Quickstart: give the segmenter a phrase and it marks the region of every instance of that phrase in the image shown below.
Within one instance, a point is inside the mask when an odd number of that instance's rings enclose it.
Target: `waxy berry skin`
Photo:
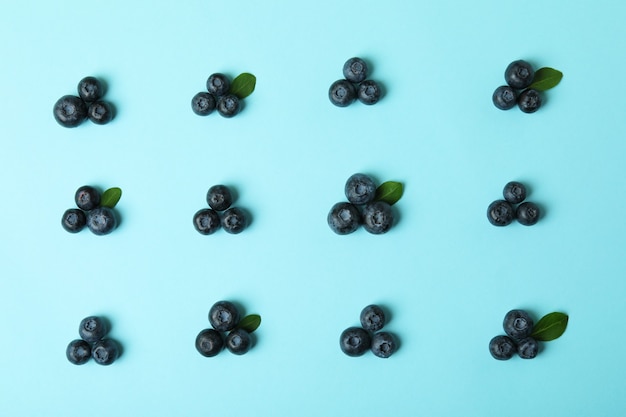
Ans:
[[[214,329],[204,329],[197,336],[195,344],[196,348],[200,354],[206,357],[213,357],[220,353],[224,346],[224,340],[220,332],[219,332]]]
[[[534,203],[530,202],[524,202],[517,207],[516,214],[517,219],[519,223],[526,226],[530,226],[536,224],[539,220],[541,215],[541,211],[538,205]]]
[[[346,61],[343,67],[343,74],[345,79],[350,82],[356,84],[360,83],[366,79],[368,75],[368,67],[366,63],[361,58],[355,57]]]
[[[384,234],[390,230],[394,222],[394,215],[391,207],[387,202],[381,201],[375,201],[367,204],[364,208],[362,213],[364,229],[370,233],[375,234]]]
[[[75,365],[81,365],[86,363],[91,357],[91,345],[84,340],[80,339],[76,339],[69,343],[66,349],[66,356],[69,362]]]
[[[340,336],[340,349],[347,355],[353,357],[361,356],[371,348],[371,336],[366,330],[360,327],[350,327],[342,332]]]
[[[106,321],[100,317],[96,316],[89,316],[82,320],[79,326],[79,336],[84,340],[89,343],[93,343],[100,340],[105,337],[108,331],[108,326]]]
[[[503,321],[503,329],[508,336],[515,340],[519,340],[528,337],[532,332],[534,324],[533,320],[525,310],[515,309],[507,313]]]
[[[232,207],[223,212],[221,220],[222,228],[227,232],[231,234],[238,234],[242,232],[247,226],[247,217],[244,211],[237,207]]]
[[[75,202],[78,208],[82,210],[89,211],[96,208],[100,205],[101,199],[101,195],[98,190],[91,186],[86,185],[78,188],[75,194]]]
[[[518,106],[522,112],[527,113],[533,113],[537,111],[541,107],[542,101],[541,94],[536,90],[532,89],[528,89],[519,94],[518,100]]]
[[[211,113],[215,110],[217,103],[215,97],[211,94],[207,92],[199,92],[192,98],[191,103],[192,111],[196,114],[200,116],[205,116]]]
[[[65,211],[62,218],[62,225],[65,230],[71,233],[76,233],[82,231],[86,224],[86,216],[83,210],[77,209],[72,208]]]
[[[508,202],[504,200],[496,200],[490,204],[487,210],[487,217],[490,223],[495,226],[505,226],[510,224],[514,220],[515,216],[515,210],[512,205]]]
[[[489,344],[489,350],[493,358],[500,360],[507,360],[511,358],[517,350],[516,344],[509,336],[499,335],[492,338]]]
[[[230,89],[230,82],[229,78],[225,75],[221,73],[215,73],[211,74],[207,80],[206,86],[209,93],[216,97],[220,97],[228,93]]]
[[[333,105],[340,107],[345,107],[353,103],[357,96],[357,92],[353,84],[345,79],[335,81],[330,87],[328,93],[329,99]]]
[[[207,202],[211,208],[217,211],[223,211],[227,209],[232,205],[233,199],[230,189],[226,186],[222,185],[215,185],[210,187],[207,193],[207,197],[206,198]]]
[[[239,322],[240,318],[239,312],[236,306],[232,302],[226,301],[218,301],[211,308],[208,315],[209,321],[212,327],[216,330],[222,332],[229,331],[235,328]]]
[[[531,65],[527,62],[523,60],[518,60],[509,64],[505,71],[505,80],[508,85],[516,89],[523,89],[528,87],[532,82],[534,78],[534,71]]]
[[[380,87],[378,83],[372,80],[365,80],[359,84],[357,92],[357,97],[360,102],[367,105],[372,105],[377,103],[380,99],[382,93]]]
[[[366,330],[375,332],[380,330],[384,327],[385,323],[385,315],[383,310],[379,306],[375,305],[369,305],[363,309],[360,315],[360,322],[362,327]]]
[[[90,121],[96,124],[100,125],[104,125],[110,122],[113,118],[113,108],[109,102],[99,100],[94,102],[89,105],[88,110],[88,117]]]
[[[535,358],[538,353],[539,349],[539,344],[533,337],[528,337],[521,340],[517,342],[517,352],[521,359],[531,359]]]
[[[196,230],[200,233],[204,235],[209,235],[215,233],[221,226],[221,221],[217,212],[213,209],[205,208],[207,209],[202,209],[195,213],[193,219],[193,223]]]
[[[96,78],[92,76],[89,76],[82,79],[78,84],[77,90],[80,98],[88,103],[96,101],[103,97],[104,93],[104,88],[101,82]]]
[[[238,114],[241,109],[241,104],[239,99],[237,96],[230,94],[218,97],[217,110],[220,115],[224,117],[229,118],[233,117]]]
[[[511,181],[506,184],[503,190],[503,196],[505,200],[512,204],[518,204],[525,200],[527,194],[526,187],[522,183],[515,181]]]
[[[518,94],[512,87],[508,86],[499,86],[494,92],[492,96],[492,100],[495,106],[499,109],[504,110],[508,110],[512,108],[517,104],[517,100]]]
[[[243,329],[239,328],[228,333],[225,340],[225,345],[228,350],[232,353],[238,355],[242,355],[248,352],[252,346],[252,339],[249,333]]]
[[[117,344],[114,340],[110,339],[102,339],[94,344],[92,348],[92,356],[97,364],[106,366],[111,365],[119,356],[119,348]]]
[[[373,335],[371,342],[371,350],[374,355],[381,358],[388,358],[392,355],[397,351],[397,344],[393,335],[393,334],[386,332],[380,332]]]
[[[53,108],[53,115],[56,121],[63,127],[71,128],[79,126],[87,117],[87,104],[79,97],[70,95],[66,95],[57,100]]]
[[[345,185],[344,190],[346,197],[351,204],[360,205],[368,203],[374,200],[376,193],[376,185],[373,179],[366,174],[356,173],[349,177]]]
[[[91,232],[97,235],[106,235],[112,232],[117,226],[117,219],[113,209],[106,207],[99,207],[92,210],[87,213],[87,226]]]
[[[333,232],[340,235],[344,235],[352,233],[357,230],[362,221],[360,212],[357,207],[350,203],[346,202],[335,203],[328,214],[327,221],[329,226]]]

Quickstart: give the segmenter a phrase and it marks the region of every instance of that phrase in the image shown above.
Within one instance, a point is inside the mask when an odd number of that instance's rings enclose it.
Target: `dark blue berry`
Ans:
[[[330,87],[328,95],[329,95],[330,102],[339,107],[345,107],[351,104],[356,98],[356,89],[352,83],[344,79],[335,81]]]
[[[101,197],[100,192],[92,186],[85,185],[80,187],[75,194],[75,202],[78,208],[82,210],[88,211],[98,207],[100,205]]]
[[[239,322],[240,315],[237,307],[232,302],[226,301],[219,301],[212,306],[209,312],[208,318],[211,325],[215,330],[222,332],[232,330]]]
[[[371,338],[369,332],[362,328],[358,327],[350,327],[342,332],[340,336],[340,348],[346,355],[354,357],[363,355],[366,352],[371,348]]]
[[[535,358],[539,350],[539,346],[537,341],[533,337],[528,337],[521,340],[517,343],[517,351],[519,356],[523,359],[531,359]]]
[[[534,324],[532,319],[526,311],[517,309],[507,312],[503,321],[503,329],[508,336],[515,340],[519,340],[528,337],[532,332]]]
[[[230,88],[230,82],[229,78],[225,75],[220,73],[215,73],[210,75],[207,81],[206,85],[208,92],[217,97],[223,96],[229,92]]]
[[[373,335],[371,342],[371,350],[374,355],[381,358],[388,358],[397,351],[397,345],[394,337],[391,333],[385,332],[380,332]]]
[[[506,184],[503,190],[503,195],[505,200],[512,204],[518,204],[525,200],[527,192],[525,187],[522,183],[515,181],[511,181]]]
[[[363,81],[367,78],[368,74],[368,68],[366,63],[360,58],[355,57],[346,61],[343,67],[343,74],[346,80],[352,83],[359,83]]]
[[[206,198],[208,203],[211,208],[217,211],[223,211],[229,208],[233,201],[232,195],[229,188],[223,185],[215,185],[210,187],[207,193],[207,197]]]
[[[91,232],[97,235],[106,235],[112,232],[117,227],[117,219],[113,210],[107,207],[99,207],[88,212],[87,213],[87,226]]]
[[[226,232],[233,234],[237,234],[242,232],[246,228],[247,224],[247,217],[245,213],[242,209],[236,207],[232,207],[223,212],[221,222],[222,226]]]
[[[358,205],[362,205],[370,202],[374,200],[376,193],[376,186],[372,178],[364,174],[358,173],[352,175],[346,182],[344,190],[347,198],[350,203]]]
[[[502,360],[507,360],[511,358],[517,350],[515,342],[509,337],[503,335],[499,335],[492,338],[489,344],[489,350],[491,354],[495,359]]]
[[[92,348],[92,356],[96,362],[100,365],[109,365],[113,363],[119,356],[119,348],[117,344],[114,340],[110,339],[104,339],[95,343]]]
[[[519,223],[526,226],[530,226],[536,224],[540,218],[541,212],[539,207],[535,203],[529,202],[524,202],[517,207],[516,214],[517,219]]]
[[[361,223],[361,215],[358,209],[353,204],[345,202],[341,202],[334,205],[331,209],[327,217],[327,221],[330,228],[336,233],[340,235],[344,235],[349,234],[357,230],[357,229]]]
[[[240,101],[235,95],[229,94],[219,97],[217,104],[217,110],[220,115],[229,119],[239,113],[240,109]]]
[[[78,87],[78,93],[80,98],[86,102],[93,102],[100,99],[104,94],[104,89],[102,84],[97,78],[90,76],[84,78],[79,82]]]
[[[357,92],[357,98],[364,104],[368,105],[372,105],[378,102],[381,96],[381,89],[378,83],[372,80],[365,80],[359,84]]]
[[[542,103],[541,95],[537,90],[529,89],[524,91],[519,95],[518,100],[518,106],[523,112],[528,113],[533,113],[537,111],[540,107]]]
[[[70,342],[67,347],[66,352],[66,357],[72,364],[79,365],[85,364],[91,357],[91,345],[83,339],[77,339]]]
[[[252,343],[251,337],[249,333],[243,329],[238,328],[228,333],[226,337],[225,344],[227,349],[232,353],[238,355],[242,355],[246,353],[250,350]]]
[[[508,85],[516,89],[523,89],[528,87],[532,83],[534,76],[534,71],[531,65],[527,62],[523,60],[518,60],[509,64],[505,71],[505,80]]]
[[[383,234],[389,231],[393,224],[394,220],[393,212],[391,207],[387,202],[381,201],[374,201],[376,202],[369,203],[364,207],[362,215],[363,219],[363,226],[368,233],[377,234]]]
[[[508,110],[514,107],[517,103],[517,93],[512,87],[508,86],[500,86],[493,92],[492,98],[494,105],[498,108],[502,110]]]
[[[55,104],[53,108],[53,114],[55,119],[61,126],[69,128],[79,126],[87,117],[87,104],[80,98],[75,96],[67,95],[60,98]]]
[[[206,357],[212,357],[217,355],[222,349],[224,345],[224,341],[221,334],[217,331],[213,329],[206,329],[201,331],[198,335],[196,339],[195,346],[199,353]]]
[[[385,315],[383,311],[379,306],[375,305],[369,305],[361,311],[360,318],[360,322],[362,327],[366,330],[375,332],[381,330],[385,324]]]
[[[201,116],[205,116],[211,113],[215,110],[216,106],[216,101],[215,97],[211,94],[207,92],[199,92],[192,98],[191,102],[191,106],[194,113]]]
[[[109,123],[113,118],[113,109],[110,103],[103,101],[95,101],[89,105],[88,110],[88,117],[90,121],[94,123],[99,125],[103,125]]]
[[[221,227],[221,222],[218,214],[216,211],[206,208],[208,209],[202,209],[195,213],[193,219],[193,223],[196,230],[200,233],[204,235],[209,235],[217,231]]]
[[[62,220],[62,225],[65,230],[71,233],[76,233],[82,230],[86,224],[86,215],[82,210],[78,209],[67,209],[63,215]]]
[[[512,205],[508,202],[504,200],[496,200],[489,205],[487,212],[487,217],[490,223],[495,226],[505,226],[510,224],[514,220],[515,216],[515,211]]]
[[[82,320],[79,327],[79,334],[82,339],[87,342],[93,343],[102,339],[106,335],[108,331],[108,327],[107,323],[103,318],[95,316],[90,316]]]

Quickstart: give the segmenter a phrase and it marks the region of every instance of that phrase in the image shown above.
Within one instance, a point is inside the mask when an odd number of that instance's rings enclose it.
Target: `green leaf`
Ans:
[[[260,315],[256,314],[251,314],[241,319],[236,327],[244,330],[250,333],[254,332],[261,324],[261,319]]]
[[[117,187],[107,189],[102,195],[101,198],[101,206],[112,208],[118,203],[120,199],[122,194],[122,190]]]
[[[540,341],[551,341],[557,339],[565,332],[568,321],[568,317],[566,314],[558,312],[552,312],[541,318],[535,325],[531,336]]]
[[[375,201],[382,201],[386,202],[391,205],[395,204],[402,196],[403,192],[403,186],[400,182],[388,181],[379,186],[376,190]]]
[[[242,73],[233,80],[231,84],[230,93],[236,95],[240,100],[250,95],[254,91],[256,83],[256,77],[249,73]]]
[[[544,91],[552,88],[559,84],[563,76],[562,72],[552,68],[544,67],[537,70],[534,77],[533,81],[529,88],[534,89],[540,91]]]

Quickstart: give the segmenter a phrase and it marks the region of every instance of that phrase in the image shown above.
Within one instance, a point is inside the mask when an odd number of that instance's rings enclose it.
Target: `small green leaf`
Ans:
[[[549,341],[557,339],[565,332],[568,321],[568,317],[566,314],[558,312],[552,312],[541,318],[535,325],[531,336],[540,341]]]
[[[375,201],[382,201],[386,202],[391,205],[395,204],[402,196],[403,192],[403,186],[400,182],[388,181],[379,186],[376,190]]]
[[[250,333],[254,332],[261,324],[261,319],[260,315],[256,314],[251,314],[241,319],[236,328],[240,328]]]
[[[233,80],[231,84],[230,93],[236,95],[240,100],[250,95],[254,91],[256,83],[256,77],[249,73],[242,73]]]
[[[117,187],[107,189],[102,195],[101,198],[101,206],[112,208],[118,203],[120,199],[122,194],[122,190]]]
[[[563,76],[563,73],[555,69],[548,67],[544,67],[537,70],[534,77],[533,81],[529,88],[534,89],[540,91],[544,91],[552,88],[559,84]]]

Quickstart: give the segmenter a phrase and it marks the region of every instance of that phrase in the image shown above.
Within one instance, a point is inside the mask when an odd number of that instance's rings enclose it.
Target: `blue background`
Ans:
[[[0,139],[1,240],[0,265],[0,414],[9,416],[216,415],[300,416],[341,415],[526,416],[528,412],[554,416],[621,415],[626,408],[624,342],[626,246],[624,128],[625,4],[612,1],[476,1],[400,2],[273,2],[28,1],[5,3],[0,18]],[[327,211],[343,197],[344,181],[356,171],[405,184],[405,195],[396,206],[400,220],[387,235],[373,236],[362,230],[348,236],[333,235],[326,223]],[[492,360],[486,344],[500,332],[502,317],[511,308],[526,308],[537,318],[554,310],[570,314],[569,328],[560,339],[546,344],[536,360]],[[209,360],[194,349],[195,335],[206,326],[209,307],[221,298],[235,301],[263,318],[255,348],[241,358],[225,352]],[[535,114],[499,111],[491,104],[491,94],[503,81],[504,68],[516,58],[562,70],[562,84],[545,94],[545,105]],[[122,188],[120,228],[107,237],[66,233],[59,224],[63,211],[73,205],[74,190],[83,184]],[[117,106],[117,118],[107,127],[87,123],[75,129],[63,129],[52,119],[52,105],[87,75],[96,75],[108,83],[107,99]],[[360,310],[370,302],[384,305],[393,315],[387,327],[401,339],[401,349],[390,359],[346,357],[337,346],[342,329],[357,324]],[[258,86],[236,118],[196,117],[188,104],[212,72],[256,74]],[[124,355],[111,367],[70,365],[63,352],[84,316],[105,315],[112,323],[111,336],[123,343]],[[243,234],[202,236],[192,228],[191,216],[205,205],[206,189],[221,182],[235,188],[239,205],[252,212],[252,224]],[[371,78],[383,82],[388,94],[376,106],[333,107],[326,98],[329,85],[340,77],[344,60],[359,55],[373,64]],[[523,181],[531,190],[529,198],[545,208],[545,217],[535,226],[492,227],[484,214],[509,180]]]

